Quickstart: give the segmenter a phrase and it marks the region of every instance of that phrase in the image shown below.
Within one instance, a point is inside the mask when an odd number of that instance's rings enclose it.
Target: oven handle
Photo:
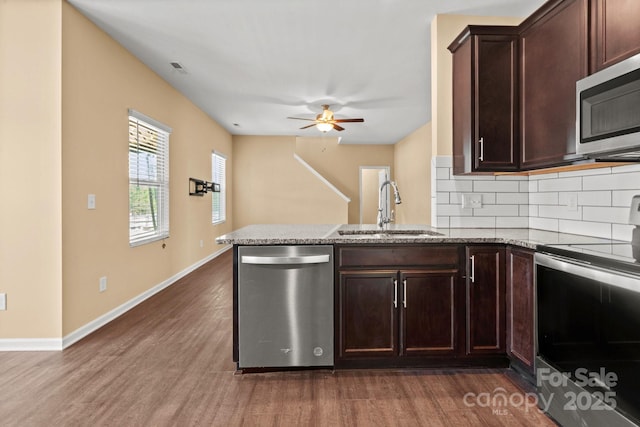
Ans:
[[[640,277],[622,272],[586,264],[570,258],[557,256],[544,253],[536,252],[534,256],[534,261],[536,266],[540,265],[552,269],[592,280],[612,286],[629,290],[640,294]]]

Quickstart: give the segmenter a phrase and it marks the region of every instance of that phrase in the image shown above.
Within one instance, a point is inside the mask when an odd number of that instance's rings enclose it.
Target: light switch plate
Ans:
[[[0,311],[4,311],[7,310],[7,302],[6,293],[0,293]]]
[[[482,194],[468,193],[462,195],[462,208],[481,208],[482,206]]]
[[[93,210],[91,209],[96,209],[96,198],[95,194],[88,194],[87,204],[87,208]]]

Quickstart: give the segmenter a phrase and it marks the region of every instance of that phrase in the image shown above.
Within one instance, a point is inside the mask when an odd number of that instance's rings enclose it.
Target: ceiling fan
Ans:
[[[322,105],[323,109],[322,113],[317,115],[315,119],[302,118],[294,117],[287,117],[290,119],[303,120],[308,121],[312,121],[315,123],[299,128],[302,129],[306,129],[315,126],[322,132],[327,132],[332,129],[335,129],[337,131],[342,131],[345,129],[336,123],[364,122],[364,118],[346,119],[334,119],[334,113],[329,109],[329,105]]]

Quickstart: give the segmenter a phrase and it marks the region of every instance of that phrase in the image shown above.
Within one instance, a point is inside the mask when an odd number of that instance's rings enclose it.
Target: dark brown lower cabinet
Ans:
[[[526,373],[533,374],[534,362],[534,333],[535,329],[534,304],[535,297],[534,280],[534,251],[521,248],[509,247],[507,251],[507,279],[506,283],[507,315],[507,348],[507,354],[514,363]]]
[[[468,265],[466,278],[467,316],[466,327],[467,331],[466,350],[468,355],[505,354],[505,251],[504,246],[467,246],[466,251]]]
[[[411,366],[508,366],[505,347],[505,245],[425,245],[371,246],[337,246],[336,251],[337,269],[336,273],[335,368]]]
[[[400,270],[348,271],[339,273],[339,358],[357,357],[392,357],[438,355],[454,354],[456,350],[456,332],[455,287],[458,270]]]

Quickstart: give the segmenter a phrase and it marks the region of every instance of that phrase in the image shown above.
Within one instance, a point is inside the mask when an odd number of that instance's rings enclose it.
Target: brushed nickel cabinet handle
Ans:
[[[397,280],[394,280],[394,308],[397,308]]]
[[[482,136],[479,140],[480,151],[479,160],[479,161],[483,161],[484,159],[484,139]]]
[[[407,281],[405,278],[403,281],[403,305],[406,310],[407,307]]]
[[[470,257],[471,265],[471,272],[469,276],[471,283],[474,283],[475,279],[475,255],[473,255]]]

